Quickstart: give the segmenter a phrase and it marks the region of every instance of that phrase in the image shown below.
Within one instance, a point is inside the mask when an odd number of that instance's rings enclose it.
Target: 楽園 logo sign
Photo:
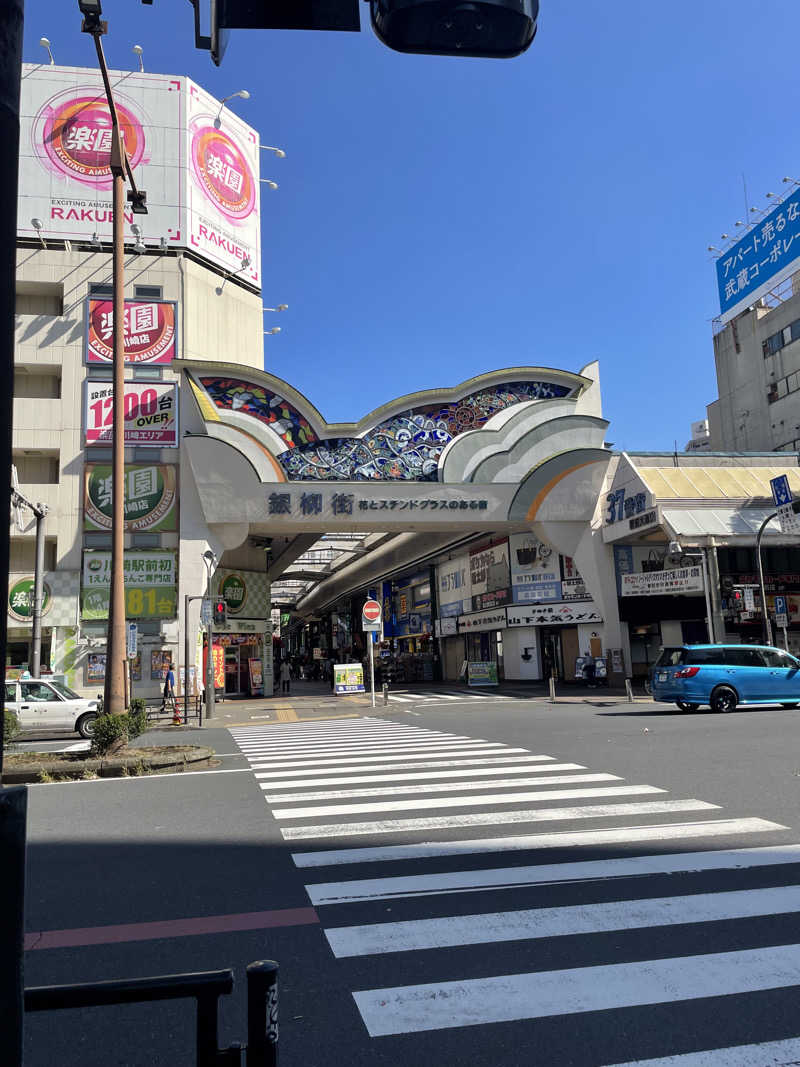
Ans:
[[[34,611],[34,577],[26,577],[15,582],[9,590],[8,599],[8,614],[19,621],[28,622],[32,620]],[[42,614],[44,615],[49,608],[51,599],[51,592],[47,583],[43,583]]]
[[[153,464],[129,466],[125,467],[124,500],[124,513],[125,529],[133,531],[176,529],[176,475],[174,465]],[[112,469],[110,465],[89,464],[85,473],[85,529],[111,530],[112,498]]]
[[[222,580],[219,590],[219,594],[225,601],[228,611],[233,614],[239,613],[243,608],[247,598],[247,588],[243,578],[238,574],[229,574]]]

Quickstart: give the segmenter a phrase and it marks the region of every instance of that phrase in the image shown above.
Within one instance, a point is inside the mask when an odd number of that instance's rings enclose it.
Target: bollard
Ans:
[[[384,707],[388,705],[388,683],[383,683],[382,687],[383,703]]]
[[[246,969],[247,979],[247,1021],[248,1031],[246,1067],[277,1067],[278,1059],[278,964],[273,961],[259,961],[249,964]]]
[[[631,681],[629,678],[625,678],[625,683],[627,702],[631,703],[635,703],[635,701],[632,689]]]
[[[549,680],[550,703],[557,703],[556,696],[555,683],[555,679],[552,675]]]

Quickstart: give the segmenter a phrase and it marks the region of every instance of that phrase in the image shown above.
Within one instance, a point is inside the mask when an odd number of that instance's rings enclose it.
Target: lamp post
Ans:
[[[101,0],[77,0],[83,17],[82,31],[93,37],[111,119],[110,169],[113,181],[113,265],[112,288],[113,293],[112,464],[111,568],[104,690],[104,713],[119,714],[125,712],[126,700],[125,675],[126,630],[124,575],[124,237],[125,177],[131,186],[128,196],[134,214],[147,214],[146,194],[137,188],[126,151],[102,45],[102,36],[108,31],[107,23],[101,20]]]
[[[771,521],[777,517],[778,513],[774,511],[764,519],[759,528],[756,540],[756,548],[760,590],[761,601],[764,623],[765,641],[767,645],[773,645],[772,636],[771,623],[768,614],[765,590],[765,586],[761,548],[761,540],[767,526]]]
[[[212,720],[214,714],[215,698],[213,654],[213,612],[209,611],[207,628],[206,673],[205,695],[206,721]],[[214,552],[209,549],[202,556],[207,572],[207,579],[206,602],[211,606],[211,584],[212,568],[216,568],[217,558]]]

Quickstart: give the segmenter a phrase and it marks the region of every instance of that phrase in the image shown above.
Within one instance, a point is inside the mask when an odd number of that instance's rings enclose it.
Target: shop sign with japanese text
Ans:
[[[124,559],[125,605],[127,618],[174,618],[176,614],[177,588],[176,555],[174,551],[125,550]],[[111,565],[111,552],[85,550],[83,558],[82,603],[82,618],[87,619],[103,619],[108,617]]]
[[[561,599],[564,601],[574,601],[591,599],[582,577],[561,580]]]
[[[559,624],[596,623],[603,622],[602,618],[592,602],[588,601],[581,604],[565,604],[543,605],[527,607],[513,607],[508,610],[508,627],[521,626],[550,625]]]
[[[620,574],[621,596],[650,596],[668,594],[702,593],[704,588],[702,569],[699,565],[668,570],[640,573]]]
[[[171,383],[130,381],[124,384],[124,440],[126,446],[178,447],[177,384]],[[89,380],[86,385],[86,406],[85,439],[87,445],[112,443],[113,405],[113,395],[112,384],[109,380]]]
[[[502,606],[510,602],[509,543],[507,539],[495,542],[490,542],[470,551],[469,557],[471,598],[471,606],[474,611]]]
[[[513,534],[509,539],[513,601],[517,603],[530,603],[556,601],[561,600],[561,591],[559,555],[549,545],[539,541],[532,533]]]
[[[722,323],[727,322],[796,270],[800,264],[800,189],[796,189],[769,213],[761,217],[750,230],[716,260],[717,279]]]
[[[149,465],[132,464],[125,466],[124,491],[124,530],[129,531],[175,531],[177,527],[176,486],[176,467],[172,465],[153,464]],[[87,463],[84,474],[84,530],[110,530],[112,506],[112,466]]]
[[[176,306],[174,302],[157,301],[125,300],[123,330],[124,360],[126,364],[169,364],[176,356]],[[88,298],[86,349],[86,362],[90,364],[110,364],[113,360],[113,301]]]
[[[459,632],[482,632],[506,628],[506,609],[491,610],[459,616],[458,625]]]
[[[438,565],[436,569],[437,579],[437,595],[440,618],[456,617],[471,605],[470,566],[469,555],[465,553]]]
[[[16,580],[9,589],[8,598],[8,615],[19,621],[26,622],[32,622],[34,611],[34,590],[35,578],[31,576]],[[51,605],[51,590],[47,583],[43,581],[42,608],[42,616],[46,614]]]

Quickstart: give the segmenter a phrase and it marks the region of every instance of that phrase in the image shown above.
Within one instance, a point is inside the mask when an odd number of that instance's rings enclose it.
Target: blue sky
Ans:
[[[680,449],[716,392],[710,319],[718,312],[713,263],[706,248],[744,216],[743,173],[752,205],[764,206],[766,191],[783,192],[782,176],[800,177],[795,118],[800,90],[786,44],[800,32],[800,6],[793,0],[706,0],[690,5],[659,5],[633,0],[542,1],[537,39],[521,58],[498,61],[394,54],[374,38],[362,3],[362,34],[234,31],[221,69],[194,47],[191,9],[186,0],[155,0],[151,7],[129,0],[103,0],[111,31],[104,44],[110,66],[133,69],[132,43],[143,45],[146,70],[190,75],[219,97],[246,87],[252,98],[232,104],[268,144],[284,147],[287,159],[264,158],[263,174],[281,187],[262,196],[264,304],[289,303],[290,311],[264,319],[283,331],[266,339],[265,366],[305,392],[330,421],[354,419],[401,393],[444,385],[503,366],[540,365],[574,370],[599,358],[609,441],[623,448]],[[80,31],[77,1],[27,0],[25,61],[42,61],[39,36],[48,35],[58,64],[93,65],[93,45]]]

